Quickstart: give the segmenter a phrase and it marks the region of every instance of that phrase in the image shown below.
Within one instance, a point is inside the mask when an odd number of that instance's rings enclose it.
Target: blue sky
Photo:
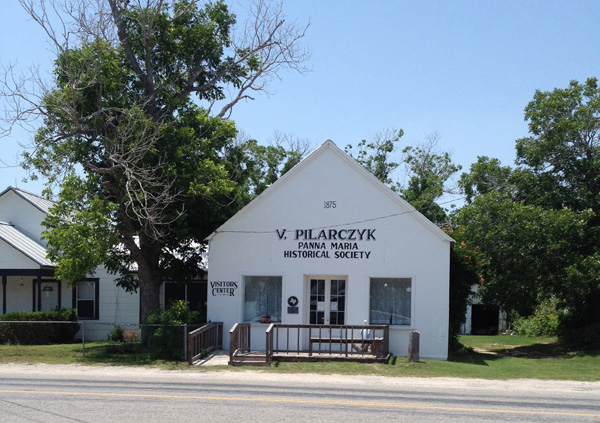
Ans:
[[[513,164],[515,140],[528,134],[522,111],[537,89],[544,90],[567,86],[572,78],[581,81],[600,74],[600,24],[600,1],[515,1],[360,1],[284,0],[284,9],[289,19],[310,24],[304,43],[312,52],[311,71],[303,75],[285,71],[270,87],[272,94],[238,105],[232,116],[240,130],[266,144],[277,131],[310,141],[315,148],[329,138],[342,147],[389,128],[403,128],[405,145],[416,145],[435,131],[441,136],[441,149],[452,152],[453,158],[465,170],[482,155],[499,158],[503,164]],[[51,58],[42,31],[20,10],[16,0],[5,1],[0,19],[0,63],[17,62],[23,70],[34,63],[46,70],[50,69]],[[0,171],[0,189],[14,184],[34,192],[41,192],[41,182],[23,184],[24,172],[17,168],[2,167]],[[16,157],[21,152],[17,142],[28,142],[32,135],[22,131],[0,140],[4,158]]]

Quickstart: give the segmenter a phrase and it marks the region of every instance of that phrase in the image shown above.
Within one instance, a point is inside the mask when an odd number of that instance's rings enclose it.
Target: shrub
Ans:
[[[174,360],[182,360],[184,356],[184,330],[181,325],[187,324],[192,325],[200,324],[201,320],[200,313],[190,310],[188,302],[180,300],[173,301],[167,309],[162,309],[150,315],[147,320],[147,323],[161,325],[154,330],[151,346],[158,358]]]
[[[571,348],[579,348],[585,350],[593,350],[597,351],[600,350],[600,323],[596,322],[591,323],[580,327],[575,330],[567,329],[562,330],[560,335],[562,340]]]
[[[124,342],[131,343],[135,343],[139,342],[139,340],[138,331],[134,329],[130,329],[123,331],[123,336]]]
[[[600,310],[596,310],[587,314],[566,314],[561,325],[559,337],[568,347],[572,349],[591,350],[600,351]]]
[[[3,314],[0,318],[1,322],[74,322],[72,323],[0,323],[0,343],[7,343],[27,345],[42,345],[66,343],[70,342],[79,330],[76,311],[72,309],[64,309],[55,311],[41,312],[14,312]]]
[[[554,298],[543,301],[537,306],[532,315],[525,317],[518,317],[513,320],[513,331],[522,336],[557,336],[559,333],[559,326],[564,312],[559,306],[559,300]]]
[[[121,326],[117,325],[114,329],[113,328],[109,334],[109,341],[122,343],[123,341],[124,343],[124,332]]]

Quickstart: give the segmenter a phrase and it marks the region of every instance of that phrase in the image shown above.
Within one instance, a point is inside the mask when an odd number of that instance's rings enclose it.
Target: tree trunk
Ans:
[[[160,309],[160,298],[161,274],[158,268],[158,264],[153,268],[147,265],[138,265],[139,290],[140,296],[140,323],[144,324],[152,313]],[[142,343],[147,346],[151,344],[154,328],[150,328],[142,327]]]

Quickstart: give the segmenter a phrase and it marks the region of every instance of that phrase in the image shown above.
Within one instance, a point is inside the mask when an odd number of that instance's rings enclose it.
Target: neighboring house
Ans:
[[[76,308],[80,320],[89,320],[101,322],[139,323],[139,295],[131,294],[116,286],[115,277],[107,273],[103,267],[99,267],[95,273],[76,283],[71,287],[64,281],[56,280],[54,276],[55,265],[47,258],[46,242],[42,239],[43,221],[53,204],[51,201],[17,188],[10,187],[0,193],[0,255],[1,301],[0,314],[18,311],[46,311],[61,308]]]
[[[474,287],[470,296],[466,311],[465,322],[461,328],[461,334],[470,335],[495,335],[507,329],[506,313],[497,306],[483,303],[477,294],[477,287]]]
[[[46,241],[42,239],[43,221],[54,203],[39,196],[17,188],[9,187],[0,193],[0,314],[17,311],[44,311],[62,308],[76,308],[80,320],[111,324],[139,324],[139,294],[129,293],[116,285],[115,276],[110,274],[101,266],[91,275],[71,286],[65,281],[56,280],[54,276],[55,265],[47,258]],[[189,300],[192,309],[206,316],[206,281],[183,283],[165,282],[161,288],[161,306],[168,305],[171,300]]]
[[[407,355],[409,331],[420,331],[420,357],[446,360],[448,351],[449,262],[452,239],[330,141],[327,141],[219,228],[210,237],[208,276],[208,320],[224,322],[226,330],[238,322],[251,322],[252,346],[265,346],[265,322],[292,324],[341,324],[362,325],[364,321],[375,325],[390,324],[390,352],[397,355]],[[228,349],[229,341],[225,336],[224,347]]]

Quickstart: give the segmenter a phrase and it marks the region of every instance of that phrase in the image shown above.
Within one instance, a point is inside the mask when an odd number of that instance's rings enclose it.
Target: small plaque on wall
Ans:
[[[288,309],[287,313],[290,314],[298,314],[299,312],[299,307],[295,306],[289,306]]]

